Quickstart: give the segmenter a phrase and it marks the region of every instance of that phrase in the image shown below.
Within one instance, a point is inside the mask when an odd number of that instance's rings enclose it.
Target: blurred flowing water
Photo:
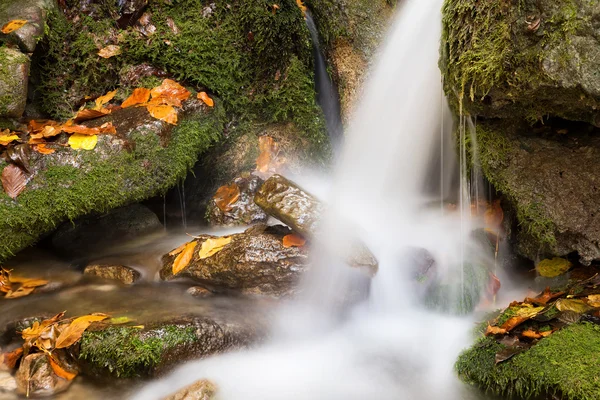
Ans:
[[[302,284],[304,289],[301,297],[281,306],[273,324],[271,342],[257,348],[218,356],[184,365],[167,377],[140,390],[133,398],[141,400],[159,399],[199,379],[209,378],[219,386],[219,400],[295,400],[474,399],[483,397],[458,381],[453,371],[453,364],[459,352],[471,342],[474,318],[436,311],[423,306],[423,292],[415,278],[420,254],[428,254],[435,262],[435,279],[455,283],[442,300],[444,309],[458,309],[468,296],[479,290],[465,276],[466,265],[491,262],[470,239],[475,225],[471,220],[469,186],[466,177],[466,152],[463,148],[457,161],[452,133],[452,121],[443,96],[438,62],[442,0],[405,0],[398,7],[397,20],[350,125],[334,176],[327,179],[297,177],[298,183],[329,200],[321,237],[314,241],[313,267]],[[372,281],[369,299],[351,307],[340,307],[340,301],[361,273],[343,263],[344,255],[353,249],[357,237],[371,249],[379,261],[379,271]]]

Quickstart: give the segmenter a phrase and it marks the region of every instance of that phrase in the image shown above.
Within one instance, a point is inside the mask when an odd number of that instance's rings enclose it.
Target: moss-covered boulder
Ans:
[[[504,398],[558,398],[572,400],[588,400],[597,399],[600,392],[600,379],[597,372],[600,367],[600,326],[589,323],[578,323],[569,326],[539,341],[535,346],[503,362],[496,364],[496,353],[503,350],[505,346],[492,338],[482,338],[472,347],[461,354],[455,367],[460,377],[467,382]]]
[[[57,4],[55,0],[5,0],[0,5],[0,27],[13,20],[25,20],[28,22],[20,28],[7,34],[0,33],[0,41],[17,45],[24,52],[29,53],[33,53],[37,44],[42,38],[47,28],[46,23],[48,14],[57,11]]]
[[[177,126],[152,118],[144,107],[134,107],[120,110],[98,120],[90,121],[88,125],[96,125],[112,122],[117,131],[117,135],[100,135],[95,150],[76,150],[59,145],[67,139],[48,146],[56,151],[52,154],[43,155],[33,152],[30,158],[31,172],[25,190],[14,200],[4,193],[0,193],[0,235],[5,238],[0,246],[0,258],[7,258],[50,232],[63,222],[74,219],[92,212],[101,213],[163,193],[182,179],[196,161],[199,154],[219,138],[223,131],[222,109],[219,105],[210,110],[194,99],[186,103]],[[0,171],[6,167],[6,161],[0,161]]]
[[[567,255],[576,251],[584,264],[600,258],[600,206],[598,199],[600,188],[598,181],[600,174],[600,138],[592,127],[582,124],[564,123],[557,125],[540,125],[532,127],[525,123],[502,121],[480,121],[477,125],[477,136],[481,165],[488,179],[505,198],[505,206],[515,211],[517,222],[514,227],[517,251],[522,255],[532,260]]]
[[[600,125],[600,77],[597,72],[600,56],[597,38],[600,31],[596,22],[600,16],[600,9],[596,0],[485,1],[457,0],[446,0],[443,10],[443,32],[441,68],[445,77],[445,90],[454,108],[473,115],[537,120],[548,114]]]
[[[28,77],[30,65],[30,58],[16,50],[3,46],[0,49],[0,118],[20,118],[25,109],[27,99]]]

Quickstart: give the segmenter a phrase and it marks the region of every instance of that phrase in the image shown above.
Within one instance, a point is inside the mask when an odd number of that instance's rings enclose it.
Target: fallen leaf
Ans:
[[[590,306],[595,308],[600,307],[600,294],[597,294],[593,295],[589,295],[587,298],[587,302]]]
[[[4,158],[8,161],[18,166],[28,173],[30,170],[29,160],[29,156],[31,152],[30,145],[24,144],[18,144],[11,147],[7,148],[4,154]]]
[[[150,97],[151,91],[146,88],[136,88],[130,96],[122,103],[121,108],[127,108],[135,105],[147,103]]]
[[[184,243],[184,244],[175,249],[169,253],[170,256],[174,256],[180,253],[184,250],[187,245],[187,243]]]
[[[84,125],[77,125],[67,124],[63,125],[62,130],[67,133],[70,133],[84,135],[112,134],[116,134],[116,129],[112,123],[113,122],[108,122],[98,127],[88,127]]]
[[[272,7],[272,13],[275,15],[278,9],[280,9],[280,6],[277,4],[273,4]]]
[[[571,262],[563,258],[556,257],[552,259],[546,259],[540,262],[536,267],[538,274],[544,277],[551,278],[559,276],[567,272],[572,266]]]
[[[485,334],[486,336],[495,335],[502,335],[507,333],[507,330],[496,326],[492,326],[489,324],[488,324]]]
[[[178,35],[180,32],[179,28],[176,25],[173,19],[169,17],[167,19],[167,24],[169,28],[170,28],[174,35]]]
[[[558,310],[563,312],[570,311],[574,312],[578,314],[582,314],[590,310],[595,307],[586,304],[583,300],[575,299],[569,299],[561,298],[556,301],[555,305]]]
[[[120,46],[116,45],[109,45],[99,50],[98,55],[103,58],[107,59],[117,55],[121,54],[121,50]]]
[[[495,363],[496,365],[510,359],[516,355],[521,353],[529,348],[530,347],[519,346],[516,346],[512,347],[508,347],[498,352],[495,356]]]
[[[25,25],[28,21],[26,20],[11,20],[3,26],[1,30],[3,34],[8,34],[19,29]]]
[[[308,8],[304,5],[304,4],[302,0],[296,0],[297,5],[300,9],[302,12],[304,16]]]
[[[18,290],[12,291],[12,290],[5,295],[5,298],[9,299],[13,299],[17,298],[24,297],[32,293],[35,289],[36,288],[30,287],[23,287],[23,286],[17,289]]]
[[[162,120],[170,124],[177,125],[177,112],[175,108],[169,105],[148,105],[147,108],[151,116],[157,119]]]
[[[206,92],[200,92],[197,94],[197,98],[203,102],[205,104],[210,107],[214,107],[214,102],[212,98],[210,98]]]
[[[542,335],[535,331],[531,329],[529,329],[524,331],[520,334],[524,337],[531,339],[538,339],[542,337]]]
[[[490,272],[489,273],[488,283],[486,289],[488,295],[493,297],[497,294],[501,287],[501,282],[498,277],[494,274]]]
[[[271,136],[259,136],[259,146],[260,154],[256,161],[256,170],[261,173],[265,177],[271,173],[275,173],[284,162],[278,158],[279,146]]]
[[[199,252],[199,258],[204,259],[212,256],[220,251],[232,241],[231,237],[221,237],[219,238],[210,238],[204,241],[201,248]]]
[[[95,105],[94,110],[98,110],[97,111],[101,110],[103,106],[114,98],[117,93],[117,89],[113,91],[109,92],[103,96],[98,97],[95,102]]]
[[[17,136],[14,132],[10,132],[8,129],[0,133],[0,145],[4,145],[5,146],[12,142],[20,139],[18,135]]]
[[[1,267],[0,268],[0,292],[4,292],[5,293],[10,291],[12,286],[10,282],[10,272]]]
[[[306,241],[303,237],[297,234],[289,234],[283,237],[283,246],[287,248],[294,247],[301,247],[305,245]]]
[[[68,347],[79,341],[85,330],[94,322],[101,321],[109,317],[107,316],[109,315],[102,314],[98,315],[88,315],[79,317],[72,321],[60,334],[56,340],[55,348],[58,349]]]
[[[96,119],[107,115],[110,113],[103,110],[88,109],[84,109],[84,110],[79,111],[73,121],[76,123],[79,123],[84,121]]]
[[[133,319],[129,317],[125,316],[120,317],[111,318],[107,321],[104,321],[112,325],[119,325],[128,323],[133,321]]]
[[[175,258],[172,269],[173,275],[177,274],[185,268],[193,258],[193,253],[196,247],[197,242],[193,241],[186,244],[185,247],[179,255]]]
[[[228,212],[232,210],[232,205],[236,203],[240,196],[240,190],[237,184],[233,183],[235,184],[221,186],[216,192],[213,198],[213,200],[219,209],[223,212]]]
[[[47,355],[51,367],[55,374],[61,378],[62,378],[69,381],[73,380],[77,375],[77,373],[74,373],[67,371],[61,367],[57,361],[50,355]]]
[[[534,317],[542,311],[543,311],[545,307],[534,307],[530,305],[524,304],[519,308],[513,307],[514,316],[508,319],[500,328],[510,331],[522,323]]]
[[[69,137],[68,143],[71,148],[76,149],[93,150],[97,143],[98,139],[97,135],[92,135],[74,134]]]
[[[152,89],[151,92],[151,96],[155,104],[171,105],[181,107],[183,101],[187,100],[191,94],[190,92],[178,83],[170,79],[164,79],[161,85]]]
[[[540,305],[545,305],[550,301],[565,294],[565,292],[555,292],[553,293],[550,289],[550,287],[546,287],[544,291],[539,295],[535,298],[527,298],[526,297],[525,302],[532,303]]]
[[[24,349],[21,347],[11,352],[2,354],[3,363],[6,367],[10,369],[14,369],[16,366],[16,364],[19,360],[23,354]]]
[[[42,143],[36,145],[34,145],[33,149],[38,152],[38,153],[48,155],[46,154],[51,154],[55,152],[55,149],[49,148],[48,148],[46,144]]]
[[[498,235],[502,228],[502,223],[504,219],[504,215],[503,210],[501,207],[500,200],[495,200],[493,203],[488,205],[484,214],[484,224],[486,229]]]
[[[2,172],[2,177],[1,179],[4,190],[8,196],[14,199],[25,189],[27,182],[27,177],[24,171],[19,167],[13,164],[10,164],[4,168]]]

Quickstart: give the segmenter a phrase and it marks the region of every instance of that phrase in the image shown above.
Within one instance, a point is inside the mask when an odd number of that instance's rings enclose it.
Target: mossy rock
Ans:
[[[588,323],[577,323],[561,330],[542,340],[528,350],[496,365],[495,360],[496,353],[505,347],[491,338],[482,338],[472,347],[460,355],[455,367],[461,379],[486,391],[507,398],[559,398],[571,400],[588,400],[597,399],[600,392],[600,378],[597,373],[600,363],[600,326]]]
[[[57,11],[57,4],[55,0],[4,0],[0,5],[0,27],[13,20],[27,20],[27,23],[20,28],[7,34],[0,33],[0,41],[19,46],[20,50],[26,53],[33,53],[37,44],[45,34],[46,28],[46,22],[48,14]]]
[[[515,235],[518,253],[532,260],[562,256],[577,252],[582,263],[588,264],[593,260],[600,259],[600,205],[597,200],[599,191],[597,179],[600,174],[600,165],[597,161],[600,156],[600,140],[597,135],[590,135],[590,127],[584,124],[567,124],[569,134],[559,133],[561,129],[551,125],[532,127],[525,123],[510,121],[478,121],[476,129],[480,162],[485,175],[490,182],[505,198],[504,205],[515,211],[517,221]]]
[[[489,0],[476,2],[469,0],[446,0],[443,9],[443,32],[441,66],[444,77],[445,90],[455,110],[479,116],[509,118],[519,117],[531,120],[537,120],[549,115],[600,124],[600,115],[597,110],[600,105],[600,77],[597,73],[597,66],[600,62],[600,50],[597,45],[598,26],[595,22],[600,16],[599,0],[535,1],[531,0],[506,2]]]
[[[22,249],[34,243],[41,237],[49,233],[62,223],[90,213],[104,213],[114,208],[137,202],[165,192],[183,178],[196,161],[198,156],[218,140],[223,131],[224,119],[221,105],[217,103],[216,109],[210,110],[195,100],[190,100],[180,114],[180,123],[174,126],[151,117],[145,108],[129,108],[114,112],[107,117],[89,122],[89,126],[112,122],[116,128],[118,135],[101,135],[94,151],[77,150],[57,145],[48,145],[56,150],[54,154],[42,155],[33,152],[30,160],[32,172],[29,176],[26,189],[14,200],[8,197],[4,192],[0,193],[0,235],[5,238],[0,247],[0,259],[6,259]],[[6,162],[0,161],[0,171],[6,166]]]
[[[3,46],[0,49],[0,118],[20,118],[25,109],[27,97],[28,78],[30,63],[29,57],[16,50]]]

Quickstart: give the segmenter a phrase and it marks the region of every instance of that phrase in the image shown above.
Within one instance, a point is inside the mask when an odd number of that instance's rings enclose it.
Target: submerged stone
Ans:
[[[136,270],[130,267],[119,265],[88,265],[84,271],[84,275],[95,276],[100,278],[118,281],[126,285],[130,285],[136,282],[142,275]]]
[[[42,353],[28,354],[21,362],[15,377],[17,384],[17,393],[31,397],[45,397],[55,395],[68,389],[73,381],[59,377],[53,370],[50,364],[48,356]]]
[[[259,177],[251,175],[246,175],[235,179],[227,185],[219,189],[208,205],[207,214],[207,218],[210,225],[215,226],[226,226],[249,225],[259,223],[266,223],[268,218],[267,214],[254,202],[254,197],[263,182]],[[219,194],[221,190],[235,192],[235,201],[227,202],[220,200]]]
[[[0,48],[0,118],[20,118],[24,112],[26,104],[30,62],[29,57],[16,50],[4,46]]]

